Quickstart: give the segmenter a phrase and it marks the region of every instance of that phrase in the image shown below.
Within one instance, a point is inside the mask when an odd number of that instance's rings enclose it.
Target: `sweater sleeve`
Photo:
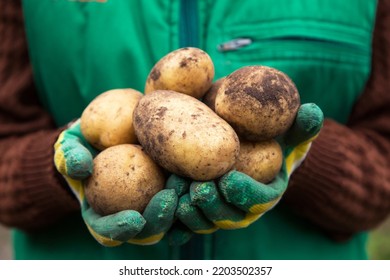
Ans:
[[[56,128],[51,118],[40,105],[33,83],[32,71],[29,64],[27,46],[24,32],[22,12],[20,1],[10,1],[0,0],[0,138],[0,223],[11,227],[15,227],[26,230],[36,230],[52,223],[67,214],[78,209],[78,204],[55,169],[53,161],[53,145],[62,128]]]
[[[312,147],[306,159],[300,168],[292,175],[290,185],[285,196],[285,202],[297,213],[323,229],[336,239],[343,240],[357,232],[372,229],[384,221],[390,212],[390,63],[390,1],[385,0],[378,3],[378,7],[373,42],[372,72],[363,93],[355,105],[347,125],[343,125],[329,119],[325,119],[324,126],[317,139],[313,142]]]

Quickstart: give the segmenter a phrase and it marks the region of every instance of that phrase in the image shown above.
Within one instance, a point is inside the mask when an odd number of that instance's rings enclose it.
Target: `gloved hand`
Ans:
[[[324,117],[320,108],[314,104],[308,103],[300,106],[297,116],[291,128],[282,136],[278,139],[283,151],[284,158],[281,170],[274,180],[267,184],[260,183],[243,173],[234,170],[227,173],[216,182],[212,181],[202,182],[192,182],[188,183],[188,179],[173,175],[168,179],[167,188],[175,189],[179,185],[190,185],[188,193],[180,197],[178,207],[175,214],[182,223],[195,233],[208,234],[220,229],[236,229],[246,227],[258,219],[266,212],[275,206],[284,194],[288,184],[289,178],[295,169],[301,164],[309,150],[312,142],[318,134],[322,126]]]
[[[55,150],[54,160],[57,169],[63,176],[71,189],[79,201],[81,206],[82,217],[91,235],[101,244],[105,246],[118,246],[125,242],[142,245],[150,245],[159,242],[164,236],[173,223],[174,215],[177,206],[178,198],[175,191],[166,189],[160,191],[153,197],[142,214],[133,210],[125,210],[111,215],[103,216],[98,215],[89,205],[84,194],[83,180],[92,174],[93,166],[93,158],[98,152],[86,141],[81,132],[80,127],[80,121],[78,120],[61,133],[54,146]]]

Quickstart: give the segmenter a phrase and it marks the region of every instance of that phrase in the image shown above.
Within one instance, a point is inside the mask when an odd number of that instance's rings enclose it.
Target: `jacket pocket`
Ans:
[[[264,64],[271,63],[276,64],[293,63],[308,63],[312,64],[316,62],[331,64],[336,64],[340,67],[347,68],[363,67],[370,63],[371,51],[371,32],[357,27],[349,26],[331,22],[321,22],[296,20],[294,21],[280,21],[268,23],[268,22],[249,27],[244,25],[231,29],[224,33],[224,41],[218,45],[218,49],[224,57],[227,63],[235,65],[236,67],[250,63],[259,63]]]

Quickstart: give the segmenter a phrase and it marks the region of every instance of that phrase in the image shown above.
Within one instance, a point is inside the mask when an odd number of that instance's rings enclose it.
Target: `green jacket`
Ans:
[[[86,106],[95,96],[109,89],[130,87],[142,91],[147,75],[156,61],[169,52],[180,47],[195,46],[203,49],[213,58],[217,79],[245,65],[261,64],[277,68],[287,73],[296,84],[301,95],[302,103],[315,102],[322,108],[326,117],[334,119],[342,123],[346,122],[354,102],[362,91],[370,73],[372,32],[375,20],[376,1],[360,0],[302,0],[298,1],[282,0],[250,0],[238,1],[216,0],[165,0],[144,1],[138,0],[108,0],[104,2],[59,1],[45,0],[38,1],[24,0],[23,4],[30,54],[35,78],[42,103],[50,112],[59,126],[79,117]],[[283,202],[247,229],[227,231],[220,230],[211,235],[198,236],[184,247],[170,247],[165,240],[154,246],[139,246],[127,244],[114,248],[104,248],[90,236],[78,213],[61,221],[57,225],[38,234],[29,234],[19,231],[14,231],[15,257],[19,259],[168,259],[177,258],[220,259],[366,259],[365,245],[366,233],[358,234],[347,242],[338,243],[331,240],[318,228],[288,211]],[[251,44],[226,50],[228,42],[236,42],[241,37]]]

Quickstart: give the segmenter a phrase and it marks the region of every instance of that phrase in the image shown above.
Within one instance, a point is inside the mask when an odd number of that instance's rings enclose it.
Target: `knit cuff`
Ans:
[[[21,166],[21,173],[25,186],[24,190],[27,204],[31,204],[29,209],[32,220],[30,225],[26,225],[26,228],[31,229],[39,228],[51,224],[60,218],[70,213],[80,209],[79,203],[71,192],[69,188],[56,169],[54,163],[54,144],[58,136],[62,129],[59,129],[54,132],[43,131],[37,134],[29,143],[25,148],[24,155],[24,160]]]
[[[301,166],[291,175],[290,185],[284,198],[285,201],[297,214],[306,218],[313,223],[340,239],[344,236],[349,236],[353,233],[366,226],[362,224],[355,224],[364,221],[364,201],[363,192],[360,188],[361,176],[360,170],[356,168],[353,155],[348,154],[346,148],[348,142],[339,143],[341,139],[348,137],[340,137],[345,130],[341,129],[339,124],[329,120],[326,120],[323,128],[317,139],[313,143],[307,157]],[[361,221],[357,218],[361,214]]]

